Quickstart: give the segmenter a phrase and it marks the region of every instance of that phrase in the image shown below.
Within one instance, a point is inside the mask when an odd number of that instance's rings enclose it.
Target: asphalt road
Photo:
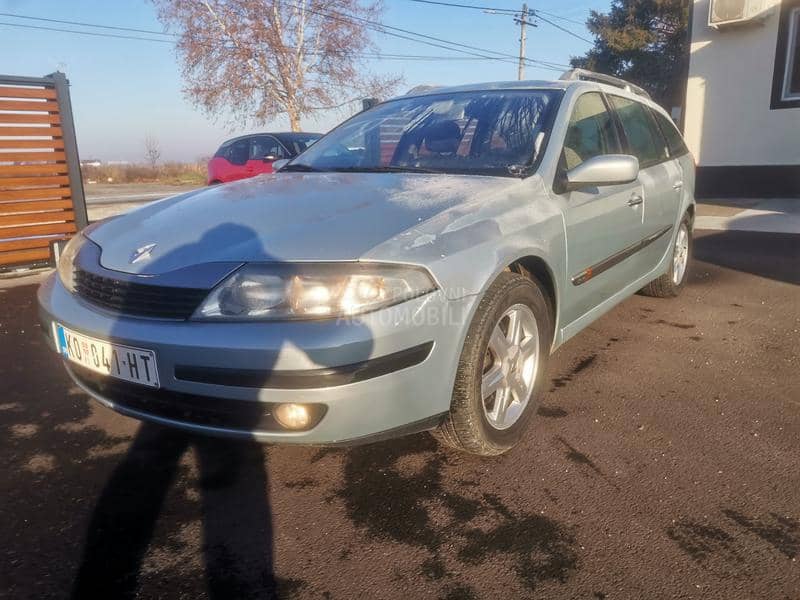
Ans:
[[[90,222],[117,215],[137,208],[146,203],[197,189],[197,185],[176,185],[135,183],[133,184],[86,184],[85,188],[88,216]]]
[[[75,597],[199,598],[203,597],[360,598],[586,598],[731,598],[798,599],[800,590],[800,237],[752,233],[700,233],[690,283],[677,301],[634,296],[567,344],[550,361],[550,386],[524,444],[496,459],[479,459],[441,449],[427,433],[368,446],[343,449],[275,447],[190,438],[125,418],[95,404],[71,384],[37,330],[33,284],[5,282],[0,292],[0,372],[5,390],[0,405],[0,541],[0,597],[16,598]]]
[[[138,183],[126,184],[109,184],[98,183],[94,184],[85,184],[84,188],[87,204],[109,204],[151,201],[196,189],[198,185],[179,185]]]

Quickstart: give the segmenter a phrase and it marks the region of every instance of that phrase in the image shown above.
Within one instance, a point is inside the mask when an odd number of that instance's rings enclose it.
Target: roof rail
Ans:
[[[421,84],[423,85],[418,85],[408,90],[405,95],[408,96],[423,94],[443,87],[442,85],[434,84]]]
[[[576,68],[564,72],[559,79],[566,81],[573,80],[592,81],[609,85],[620,88],[635,94],[651,99],[649,93],[642,88],[619,78],[610,75],[598,73],[583,69]]]

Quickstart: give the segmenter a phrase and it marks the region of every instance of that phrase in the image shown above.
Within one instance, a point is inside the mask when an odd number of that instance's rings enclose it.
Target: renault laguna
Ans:
[[[175,196],[89,227],[68,241],[55,272],[37,292],[43,328],[74,382],[99,402],[126,415],[200,433],[251,438],[265,442],[323,444],[362,442],[433,429],[446,444],[480,455],[500,454],[517,444],[535,413],[551,352],[637,290],[656,297],[676,296],[684,285],[692,247],[694,163],[671,119],[644,91],[621,80],[577,70],[554,82],[529,81],[428,89],[387,101],[349,119],[273,174]]]

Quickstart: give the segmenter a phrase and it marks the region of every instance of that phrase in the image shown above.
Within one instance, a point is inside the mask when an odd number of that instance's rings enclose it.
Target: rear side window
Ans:
[[[250,153],[250,160],[262,160],[269,155],[276,159],[285,158],[285,151],[277,139],[271,136],[260,136],[253,138]]]
[[[641,166],[647,166],[659,162],[668,158],[667,145],[649,109],[638,102],[617,96],[611,95],[610,99],[620,119],[624,133],[628,143],[628,150],[638,158]]]
[[[613,121],[602,97],[599,93],[591,92],[579,97],[574,106],[566,134],[562,156],[563,165],[566,170],[571,170],[591,158],[606,154],[619,153],[619,146]]]
[[[295,134],[283,135],[278,136],[280,141],[288,149],[290,156],[295,156],[304,151],[322,136],[318,134],[303,134],[293,133]]]
[[[666,117],[658,111],[653,110],[652,112],[667,142],[670,155],[674,157],[680,156],[687,153],[688,149],[685,145],[683,138],[671,120]]]
[[[237,140],[230,144],[226,157],[231,164],[238,165],[244,165],[248,160],[250,153],[250,138],[244,138],[246,139]]]

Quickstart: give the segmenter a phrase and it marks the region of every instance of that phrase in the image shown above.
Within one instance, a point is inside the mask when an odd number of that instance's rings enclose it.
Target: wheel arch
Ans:
[[[695,202],[690,202],[687,206],[685,212],[685,213],[689,215],[690,224],[689,222],[690,229],[692,229],[694,224],[695,216]]]
[[[546,298],[552,312],[554,328],[553,335],[553,340],[551,340],[551,350],[555,345],[559,328],[559,292],[557,284],[557,280],[551,267],[542,257],[535,255],[526,255],[516,259],[506,266],[506,270],[518,273],[538,282],[543,286]]]

